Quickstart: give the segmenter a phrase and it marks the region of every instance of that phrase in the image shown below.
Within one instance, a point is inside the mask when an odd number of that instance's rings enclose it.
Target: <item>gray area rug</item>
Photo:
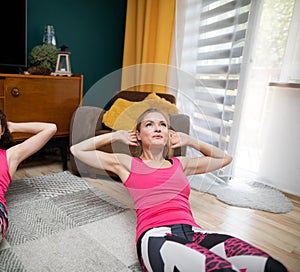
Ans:
[[[293,209],[293,205],[289,198],[284,195],[283,193],[272,187],[259,182],[253,181],[251,182],[244,180],[231,179],[228,183],[223,182],[219,182],[215,180],[204,178],[200,180],[196,178],[190,180],[191,184],[191,187],[197,190],[211,194],[217,197],[221,201],[234,206],[249,208],[266,211],[274,213],[287,213]]]
[[[9,211],[9,228],[6,236],[0,245],[0,271],[16,271],[20,272],[43,271],[71,272],[88,271],[141,271],[137,260],[135,246],[135,216],[133,211],[109,196],[88,184],[84,180],[66,171],[59,173],[12,181],[6,197]]]

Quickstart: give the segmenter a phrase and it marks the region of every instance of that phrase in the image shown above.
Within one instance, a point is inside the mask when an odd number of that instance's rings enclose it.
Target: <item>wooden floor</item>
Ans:
[[[225,233],[232,234],[247,241],[264,250],[272,256],[285,264],[288,269],[293,272],[300,271],[300,202],[299,198],[290,196],[295,208],[291,212],[284,214],[276,214],[245,208],[241,208],[230,206],[219,201],[211,195],[192,190],[191,197],[191,206],[197,222],[205,229]],[[62,166],[59,161],[51,160],[39,160],[36,162],[31,161],[22,164],[13,179],[19,179],[34,176],[58,172],[62,171]],[[121,183],[108,180],[83,178],[88,182],[98,188],[132,208],[132,203],[127,192]]]

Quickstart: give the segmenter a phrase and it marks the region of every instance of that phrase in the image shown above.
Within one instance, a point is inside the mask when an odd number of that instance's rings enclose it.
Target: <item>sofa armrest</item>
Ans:
[[[81,106],[76,109],[72,116],[70,124],[70,128],[69,143],[71,145],[75,144],[92,137],[96,135],[97,131],[102,130],[102,117],[105,112],[102,108],[90,106]],[[77,159],[70,153],[70,171],[74,173],[78,173],[81,171],[85,172],[89,171],[89,167],[84,164]],[[84,169],[88,169],[87,171]]]
[[[92,137],[96,135],[96,131],[102,130],[102,118],[105,111],[102,108],[90,106],[82,106],[77,108],[72,117],[70,125],[70,145],[72,145]]]

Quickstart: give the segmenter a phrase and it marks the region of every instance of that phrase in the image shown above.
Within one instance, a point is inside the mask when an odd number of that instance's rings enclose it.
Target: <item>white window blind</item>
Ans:
[[[196,78],[196,84],[191,95],[194,109],[190,114],[191,120],[191,129],[198,138],[204,141],[212,144],[224,150],[228,150],[231,138],[236,102],[239,90],[239,85],[241,77],[241,72],[251,6],[251,0],[205,0],[201,1],[188,1],[189,5],[184,8],[186,8],[185,19],[185,24],[192,26],[191,30],[185,28],[185,36],[197,35],[196,58],[194,74]],[[191,58],[182,58],[181,63],[182,67],[192,65],[189,62]],[[181,55],[188,55],[190,48],[183,44]],[[198,9],[197,17],[191,15],[195,9]],[[221,170],[216,175],[220,176],[224,175]]]

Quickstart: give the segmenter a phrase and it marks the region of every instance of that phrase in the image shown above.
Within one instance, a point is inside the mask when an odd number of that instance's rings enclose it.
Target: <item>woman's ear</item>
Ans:
[[[136,131],[136,136],[138,141],[140,141],[141,140],[140,133],[139,131]]]

